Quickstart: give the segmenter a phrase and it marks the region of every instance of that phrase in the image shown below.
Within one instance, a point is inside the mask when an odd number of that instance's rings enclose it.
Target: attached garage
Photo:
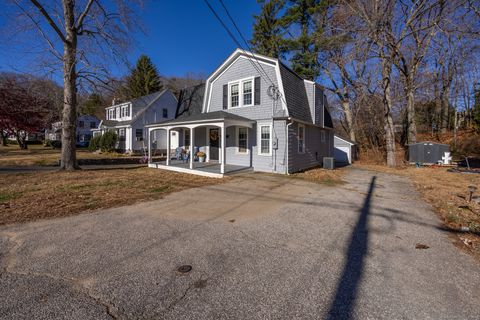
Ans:
[[[334,157],[336,163],[345,164],[351,164],[356,158],[356,144],[335,134],[334,139]]]

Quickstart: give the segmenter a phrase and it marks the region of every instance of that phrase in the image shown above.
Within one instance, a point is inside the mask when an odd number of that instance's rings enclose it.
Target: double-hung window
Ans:
[[[243,104],[244,106],[248,105],[252,105],[252,81],[250,80],[242,83],[243,85]]]
[[[269,125],[260,125],[259,128],[259,154],[262,155],[270,155],[271,153],[271,126]]]
[[[248,78],[246,79],[240,80],[230,83],[229,84],[229,107],[231,108],[247,106],[252,106],[254,103],[254,90],[253,86],[254,86],[253,78]]]
[[[126,139],[125,128],[120,128],[118,133],[119,137],[119,141],[125,141]]]
[[[230,97],[231,95],[231,107],[238,107],[239,105],[239,84],[232,84],[230,88],[231,92]]]
[[[136,140],[139,141],[143,141],[143,130],[141,129],[136,129]]]
[[[298,153],[305,153],[305,127],[303,124],[299,124],[298,127]]]
[[[168,118],[168,109],[167,108],[163,108],[162,113],[163,111],[163,118]]]
[[[184,147],[189,147],[190,145],[190,129],[184,129]]]
[[[245,154],[248,153],[248,128],[244,127],[237,127],[237,153],[241,153]]]

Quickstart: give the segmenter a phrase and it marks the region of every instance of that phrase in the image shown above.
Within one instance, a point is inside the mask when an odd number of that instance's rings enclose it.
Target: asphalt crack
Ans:
[[[12,265],[15,260],[15,256],[21,246],[22,246],[23,242],[17,239],[17,234],[13,234],[3,233],[2,235],[6,236],[7,241],[13,243],[13,246],[4,254],[5,260],[2,264],[3,274],[9,274],[27,277],[42,277],[64,283],[75,291],[85,295],[96,303],[104,307],[106,312],[109,317],[116,320],[122,318],[119,312],[119,308],[107,301],[94,294],[91,290],[81,284],[81,280],[74,278],[62,277],[56,276],[46,273],[27,272],[15,271]]]

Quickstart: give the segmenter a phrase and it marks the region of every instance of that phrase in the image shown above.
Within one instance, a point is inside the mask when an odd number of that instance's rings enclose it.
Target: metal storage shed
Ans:
[[[446,152],[450,152],[449,145],[428,141],[411,144],[408,147],[408,161],[412,163],[418,163],[435,164],[442,160],[442,158]]]
[[[356,148],[356,144],[335,134],[334,137],[334,157],[336,163],[351,164],[356,158],[357,153]]]

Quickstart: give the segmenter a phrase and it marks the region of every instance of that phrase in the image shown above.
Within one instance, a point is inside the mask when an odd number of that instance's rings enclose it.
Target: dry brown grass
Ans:
[[[166,194],[184,189],[223,182],[225,179],[216,179],[145,168],[113,170],[86,170],[71,172],[48,172],[21,174],[1,174],[2,182],[0,189],[0,225],[5,224],[29,221],[39,219],[66,216],[100,208],[106,208],[132,204],[139,201],[160,199]]]
[[[6,147],[0,145],[0,166],[49,166],[58,164],[60,157],[60,149],[54,149],[40,145],[29,145],[27,150],[22,150],[16,145],[10,145]],[[99,159],[112,158],[125,157],[125,155],[116,153],[93,153],[84,149],[77,150],[77,159]]]
[[[417,168],[410,166],[405,166],[397,168],[391,168],[384,166],[365,164],[354,164],[356,166],[372,170],[395,174],[406,176],[412,180],[424,199],[432,205],[447,229],[452,231],[465,246],[466,248],[480,256],[480,205],[474,201],[468,202],[468,192],[467,188],[472,185],[478,188],[476,195],[480,195],[480,174],[465,174],[448,172],[447,168],[437,167],[429,167]],[[462,227],[469,229],[469,232],[462,231]]]
[[[345,175],[345,171],[341,169],[328,170],[321,168],[314,168],[301,172],[290,175],[295,178],[300,178],[309,181],[324,184],[330,186],[334,186],[345,183],[343,179],[344,175]]]

